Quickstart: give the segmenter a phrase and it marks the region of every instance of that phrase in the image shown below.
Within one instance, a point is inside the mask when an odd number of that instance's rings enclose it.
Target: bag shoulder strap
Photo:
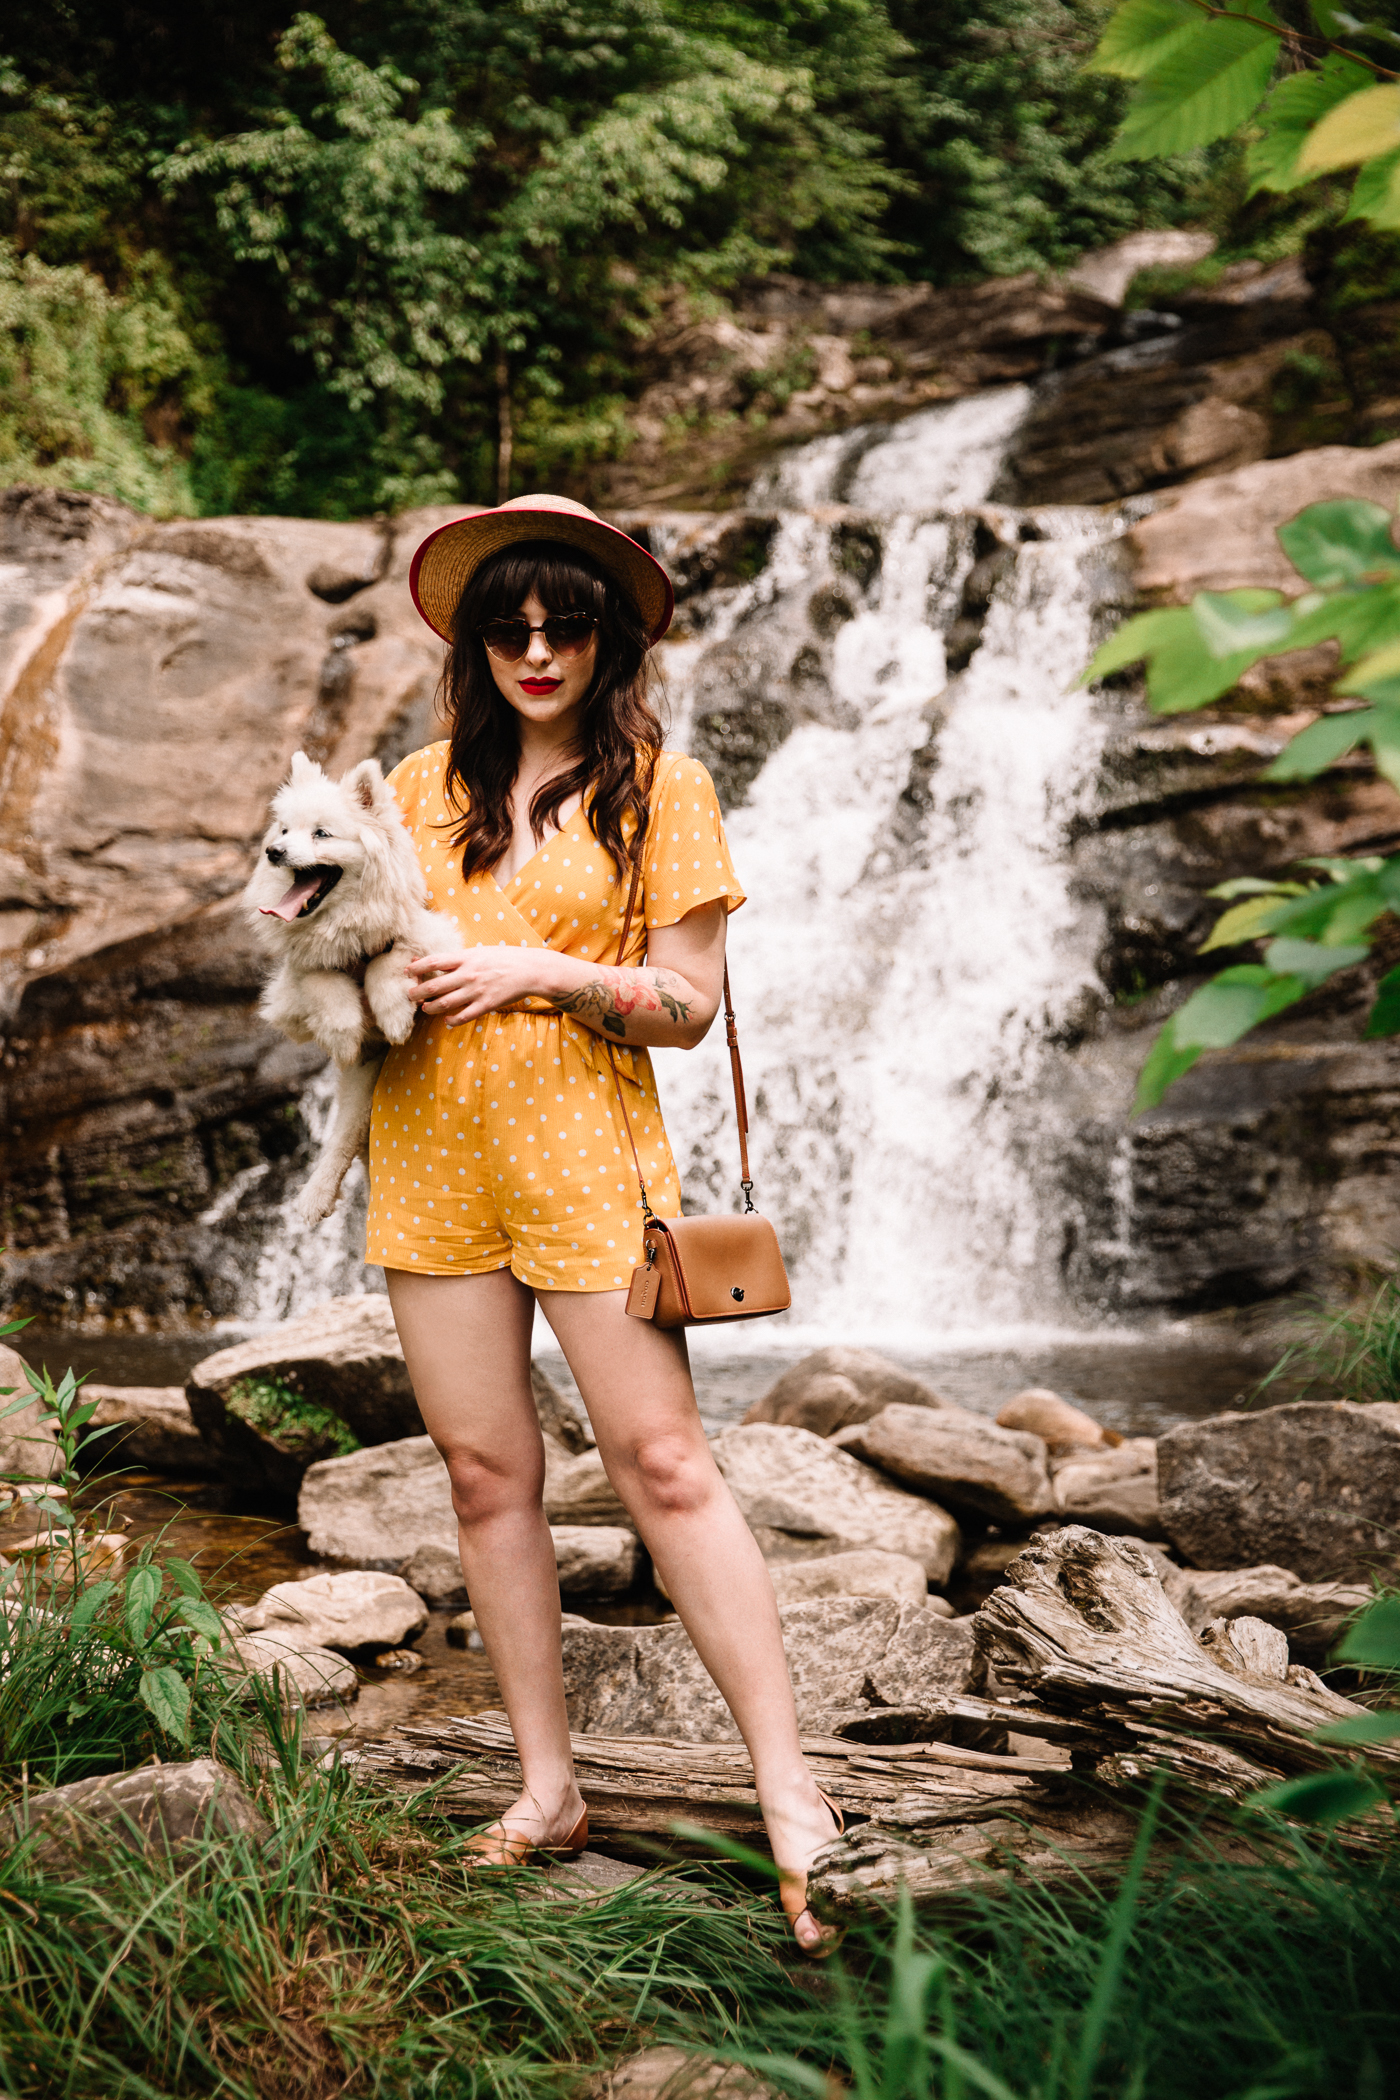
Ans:
[[[744,1193],[746,1213],[754,1210],[748,1152],[749,1121],[736,1022],[726,961],[723,978],[723,994],[726,1024],[726,1040],[729,1052],[738,1134],[741,1171],[740,1184]],[[631,879],[615,966],[622,967],[635,914],[641,875],[641,857],[639,852],[633,863]],[[620,1079],[609,1042],[608,1049],[618,1087],[624,1122],[637,1171],[644,1215],[651,1216],[643,1177]]]

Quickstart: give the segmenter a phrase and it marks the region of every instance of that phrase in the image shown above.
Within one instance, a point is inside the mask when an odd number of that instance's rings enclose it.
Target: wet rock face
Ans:
[[[1158,1441],[1161,1518],[1165,1535],[1184,1560],[1198,1568],[1220,1570],[1274,1564],[1309,1582],[1364,1582],[1374,1575],[1393,1584],[1400,1569],[1394,1517],[1400,1506],[1400,1405],[1299,1402],[1250,1414],[1228,1413],[1206,1421],[1180,1425]]]
[[[414,613],[403,584],[413,546],[438,512],[403,519],[391,542],[377,527],[266,519],[153,523],[102,499],[17,488],[0,501],[0,964],[0,1230],[10,1297],[57,1317],[136,1310],[148,1317],[237,1310],[258,1234],[219,1232],[218,1201],[245,1176],[270,1208],[303,1135],[295,1104],[319,1060],[270,1032],[254,1012],[260,969],[235,903],[266,821],[267,802],[299,745],[338,771],[371,752],[393,761],[432,734],[431,699],[442,652]]]

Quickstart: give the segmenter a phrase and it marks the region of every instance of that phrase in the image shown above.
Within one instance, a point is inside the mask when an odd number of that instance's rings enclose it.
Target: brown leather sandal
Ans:
[[[566,1838],[557,1845],[542,1846],[523,1836],[512,1836],[503,1823],[469,1839],[464,1849],[474,1855],[478,1864],[492,1867],[528,1865],[533,1858],[550,1859],[575,1858],[586,1849],[589,1836],[587,1806]]]
[[[823,1925],[807,1901],[808,1872],[779,1870],[779,1895],[781,1906],[791,1926],[798,1951],[808,1960],[822,1961],[830,1957],[845,1939],[845,1927]],[[810,1916],[820,1935],[818,1943],[807,1947],[796,1937],[796,1929],[804,1916]],[[844,1833],[845,1821],[842,1809],[819,1787],[819,1796],[831,1812],[836,1822],[838,1836]]]

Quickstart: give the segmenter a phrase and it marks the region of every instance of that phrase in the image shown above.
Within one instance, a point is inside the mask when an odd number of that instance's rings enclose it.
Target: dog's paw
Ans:
[[[375,1017],[383,1034],[391,1044],[402,1045],[411,1034],[418,1010],[404,993],[394,995],[384,995],[375,1002]]]
[[[317,1034],[317,1041],[338,1067],[344,1069],[358,1062],[364,1038],[363,1027],[346,1027],[342,1028],[322,1025]]]
[[[294,1199],[292,1209],[303,1226],[315,1227],[331,1215],[336,1207],[339,1195],[339,1183],[314,1173],[311,1179]]]

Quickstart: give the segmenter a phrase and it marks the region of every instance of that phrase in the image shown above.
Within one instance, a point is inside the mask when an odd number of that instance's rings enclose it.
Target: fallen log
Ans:
[[[954,1901],[995,1874],[1082,1880],[1113,1872],[1130,1854],[1147,1788],[1158,1774],[1185,1815],[1168,1816],[1162,1842],[1169,1847],[1182,1829],[1201,1828],[1214,1849],[1248,1855],[1270,1842],[1267,1824],[1243,1833],[1232,1815],[1255,1791],[1328,1764],[1329,1752],[1310,1738],[1319,1727],[1363,1710],[1287,1660],[1286,1642],[1261,1620],[1216,1621],[1198,1638],[1168,1600],[1151,1557],[1129,1542],[1073,1526],[1033,1541],[977,1616],[976,1638],[991,1671],[989,1695],[936,1696],[900,1717],[919,1724],[919,1742],[879,1743],[880,1712],[855,1714],[839,1735],[805,1737],[803,1748],[818,1782],[849,1818],[849,1833],[820,1856],[812,1879],[814,1901],[834,1912],[890,1897],[902,1883],[924,1904]],[[642,1838],[674,1842],[677,1823],[764,1846],[751,1767],[741,1744],[579,1734],[571,1739],[594,1836],[617,1847]],[[401,1786],[435,1785],[434,1805],[450,1817],[485,1822],[518,1797],[521,1772],[504,1715],[423,1723],[365,1751],[361,1768]],[[1363,1851],[1394,1839],[1394,1819],[1378,1811],[1346,1825],[1342,1841]],[[1007,1736],[1045,1743],[1044,1755],[1001,1755],[947,1738]],[[1383,1744],[1376,1760],[1400,1768],[1400,1750]]]

